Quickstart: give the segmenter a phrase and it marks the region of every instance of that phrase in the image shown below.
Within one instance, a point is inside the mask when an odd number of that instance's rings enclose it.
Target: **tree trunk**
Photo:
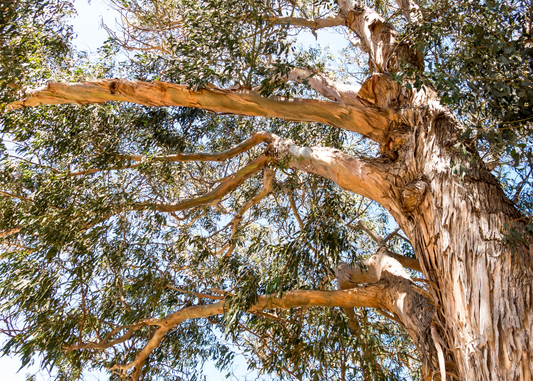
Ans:
[[[475,152],[460,153],[457,148],[459,125],[452,116],[441,112],[432,112],[431,108],[421,103],[418,107],[417,124],[398,153],[403,166],[402,176],[395,178],[401,182],[403,215],[396,219],[412,242],[426,278],[430,281],[432,298],[436,303],[434,323],[445,346],[446,370],[462,380],[531,380],[533,373],[533,317],[531,286],[533,278],[531,246],[521,245],[513,253],[510,247],[502,243],[504,224],[519,220],[521,215],[506,197],[500,185]],[[452,174],[453,165],[460,173]]]

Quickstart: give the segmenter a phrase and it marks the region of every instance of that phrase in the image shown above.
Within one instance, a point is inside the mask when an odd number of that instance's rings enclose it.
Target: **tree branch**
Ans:
[[[387,237],[383,239],[376,233],[371,229],[367,227],[365,223],[361,219],[358,222],[358,227],[367,233],[380,247],[384,247],[386,250],[387,255],[395,259],[403,266],[412,270],[422,272],[422,269],[418,260],[411,258],[405,256],[400,254],[395,253],[386,248],[385,247],[386,242],[390,239],[389,237],[396,234],[398,229],[392,233]]]
[[[62,349],[67,352],[77,350],[87,349],[100,350],[109,348],[115,345],[120,344],[130,339],[136,331],[143,327],[148,326],[160,326],[160,319],[144,319],[135,324],[124,326],[119,327],[114,329],[106,335],[104,339],[98,342],[93,342],[77,344],[76,345],[64,346]],[[112,336],[126,329],[128,331],[123,335],[114,340],[110,340]]]
[[[271,142],[271,134],[267,132],[261,131],[253,134],[247,139],[232,148],[222,152],[216,153],[180,153],[169,155],[153,157],[149,159],[156,162],[174,162],[197,161],[223,161],[238,155],[263,142]],[[75,176],[91,174],[109,170],[116,170],[133,169],[139,167],[144,159],[145,161],[145,156],[139,155],[118,155],[117,157],[123,160],[127,160],[136,161],[137,163],[130,165],[118,166],[110,168],[95,168],[69,173],[71,176]]]
[[[422,16],[420,9],[417,3],[413,0],[396,0],[397,5],[402,11],[405,17],[408,22],[420,23]]]
[[[0,238],[3,238],[17,233],[22,229],[20,228],[14,228],[4,231],[0,231]]]
[[[428,328],[421,325],[430,322],[432,313],[428,307],[428,303],[420,293],[403,268],[383,251],[379,252],[367,261],[368,272],[370,276],[364,275],[360,268],[354,268],[342,263],[337,270],[340,281],[343,285],[342,277],[348,275],[350,284],[356,277],[358,282],[363,281],[377,281],[374,283],[345,290],[329,291],[306,290],[286,291],[280,297],[278,293],[267,295],[259,296],[257,302],[246,311],[250,313],[263,314],[263,310],[280,309],[287,309],[305,307],[339,307],[343,308],[368,307],[389,312],[385,316],[399,317],[400,321],[408,330],[412,336],[419,335],[418,330]],[[123,342],[131,337],[135,331],[144,326],[155,326],[159,327],[133,361],[127,364],[116,364],[110,369],[125,375],[132,368],[131,376],[135,381],[139,378],[142,365],[154,349],[158,347],[165,336],[167,332],[189,319],[202,318],[225,313],[226,309],[225,300],[212,304],[187,307],[171,314],[162,319],[147,319],[131,326],[119,327],[107,335],[105,340],[95,343],[86,343],[65,347],[66,351],[85,349],[105,349]],[[124,329],[128,329],[125,335],[110,341],[111,336]],[[424,308],[414,319],[410,317],[414,312],[413,308]],[[348,286],[353,287],[353,283]]]
[[[377,244],[381,246],[383,239],[376,233],[371,229],[367,227],[365,223],[361,220],[359,220],[357,226],[358,224],[358,227],[370,236]]]
[[[223,161],[236,156],[263,142],[270,142],[273,136],[269,133],[264,131],[260,131],[253,134],[247,139],[232,148],[222,152],[216,153],[179,153],[171,155],[161,156],[155,156],[149,160],[160,162],[173,162],[196,161]],[[138,155],[120,155],[121,158],[128,160],[139,161],[143,161],[144,156]]]
[[[287,158],[287,166],[294,169],[317,174],[331,180],[344,189],[376,201],[389,210],[397,220],[401,220],[403,214],[398,201],[399,190],[390,180],[387,173],[387,164],[374,160],[350,156],[336,149],[325,147],[301,147],[295,144],[292,140],[275,137],[272,143],[278,153],[278,158]]]
[[[357,97],[358,93],[358,88],[331,80],[321,73],[313,70],[300,68],[295,68],[290,71],[288,76],[289,80],[300,82],[307,81],[313,90],[314,90],[321,95],[331,100],[345,104],[357,106],[364,106],[363,102]]]
[[[239,209],[237,213],[230,223],[232,230],[230,238],[230,243],[226,246],[218,253],[225,251],[227,248],[227,251],[224,255],[224,257],[229,257],[233,252],[235,248],[236,243],[232,240],[237,232],[238,227],[243,218],[244,214],[253,206],[263,200],[266,196],[272,192],[274,184],[275,176],[275,171],[265,167],[264,169],[263,186],[262,190],[256,195],[250,199],[243,205]]]
[[[417,259],[412,258],[399,254],[398,254],[387,249],[387,255],[397,260],[403,267],[420,272],[422,272],[422,269],[420,263]]]
[[[135,103],[147,106],[183,106],[203,109],[219,113],[227,113],[252,116],[275,117],[303,122],[323,123],[359,133],[380,143],[386,142],[390,122],[398,122],[400,118],[399,114],[392,110],[373,106],[365,106],[353,104],[348,105],[325,101],[306,99],[282,99],[275,97],[265,98],[256,92],[248,90],[226,90],[215,88],[192,90],[184,86],[165,82],[152,83],[119,79],[107,79],[96,81],[66,84],[52,82],[45,86],[28,92],[26,99],[10,103],[7,110],[14,110],[24,107],[32,107],[48,104],[62,104],[73,103],[82,104],[103,103],[109,101],[122,101]]]
[[[229,177],[216,188],[212,191],[198,197],[184,200],[173,204],[167,204],[147,202],[138,203],[134,205],[133,210],[138,210],[153,209],[162,212],[175,212],[203,205],[214,203],[241,185],[244,181],[257,173],[267,164],[272,160],[267,154],[262,154],[237,172]]]
[[[30,202],[34,202],[32,200],[26,197],[9,193],[10,192],[1,191],[0,189],[0,195],[11,198],[13,198]]]
[[[318,29],[330,27],[341,26],[345,26],[346,22],[346,18],[341,15],[337,15],[339,16],[325,18],[313,19],[309,19],[293,17],[271,17],[268,19],[270,23],[275,24],[287,24],[291,26],[297,26],[309,28],[314,29]]]
[[[277,294],[259,296],[258,300],[247,312],[252,313],[258,313],[275,308],[286,309],[302,307],[339,307],[343,308],[368,307],[388,312],[387,317],[399,317],[399,321],[405,326],[412,337],[417,338],[420,334],[420,330],[428,329],[432,314],[429,307],[429,302],[418,292],[416,287],[400,264],[382,250],[366,261],[366,269],[356,268],[341,263],[336,271],[341,288],[350,287],[349,290],[328,291],[302,290],[284,292],[281,297]],[[159,327],[133,361],[127,364],[117,364],[110,369],[124,374],[133,367],[132,378],[137,380],[140,373],[140,368],[153,350],[159,346],[167,332],[187,320],[194,318],[201,318],[225,313],[225,301],[211,304],[188,307],[169,315],[163,319],[151,319],[142,324],[155,325]],[[353,288],[354,283],[373,282],[375,283]],[[87,344],[83,344],[83,348],[88,348]],[[415,309],[418,315],[413,316]]]
[[[417,66],[423,65],[423,58],[418,50],[408,48],[410,47],[398,41],[399,36],[398,32],[375,11],[365,5],[353,0],[339,0],[339,5],[341,9],[341,13],[346,19],[346,24],[358,37],[360,41],[362,50],[368,53],[370,56],[369,62],[372,70],[379,73],[394,72],[398,70],[400,65],[400,61],[407,63],[411,63]]]
[[[383,302],[383,307],[376,307],[377,311],[387,317],[402,324],[406,329],[417,346],[424,334],[428,330],[433,318],[433,311],[431,305],[431,296],[424,290],[416,286],[402,265],[390,255],[385,247],[381,247],[376,254],[366,260],[358,266],[351,266],[344,262],[339,262],[335,270],[339,289],[349,289],[364,283],[378,284],[383,283],[389,286],[388,291]],[[353,319],[353,314],[349,315]]]
[[[351,290],[325,291],[301,290],[284,292],[281,298],[276,294],[260,296],[257,303],[249,309],[249,313],[255,313],[276,308],[283,309],[288,309],[302,307],[363,307],[382,308],[383,295],[388,288],[384,283],[359,287]],[[134,360],[128,364],[112,366],[111,370],[123,372],[135,367],[133,374],[138,374],[138,370],[154,349],[158,347],[168,331],[189,319],[207,317],[225,313],[225,301],[212,304],[188,307],[178,311],[160,320],[152,319],[150,324],[160,326]]]

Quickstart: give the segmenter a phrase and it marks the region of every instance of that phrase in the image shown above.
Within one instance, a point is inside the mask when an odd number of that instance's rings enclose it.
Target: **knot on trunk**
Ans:
[[[400,202],[404,213],[410,213],[416,209],[420,205],[424,198],[427,188],[427,182],[420,178],[402,188],[401,198]]]
[[[399,104],[399,97],[401,94],[401,87],[397,82],[393,80],[391,76],[387,74],[379,74],[374,74],[374,75],[365,81],[358,93],[358,97],[371,105],[386,108],[393,108]]]

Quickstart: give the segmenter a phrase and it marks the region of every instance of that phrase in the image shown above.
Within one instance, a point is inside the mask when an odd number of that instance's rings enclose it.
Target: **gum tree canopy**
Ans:
[[[123,19],[96,57],[76,52],[71,43],[71,5],[62,0],[12,0],[0,9],[2,137],[0,188],[0,287],[3,352],[54,370],[54,378],[79,379],[88,368],[107,371],[112,379],[199,379],[205,361],[230,372],[236,354],[243,354],[254,377],[308,380],[340,379],[525,380],[533,379],[533,268],[531,242],[531,147],[533,83],[532,10],[529,1],[367,0],[110,0]],[[346,38],[347,47],[339,56],[299,45],[298,34],[325,28],[337,31],[333,38]]]

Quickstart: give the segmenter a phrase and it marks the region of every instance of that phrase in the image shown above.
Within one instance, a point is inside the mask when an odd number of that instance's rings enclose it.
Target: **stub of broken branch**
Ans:
[[[402,209],[404,213],[410,213],[414,211],[422,202],[424,198],[427,188],[427,184],[423,179],[418,179],[402,188],[401,195],[401,203]]]

